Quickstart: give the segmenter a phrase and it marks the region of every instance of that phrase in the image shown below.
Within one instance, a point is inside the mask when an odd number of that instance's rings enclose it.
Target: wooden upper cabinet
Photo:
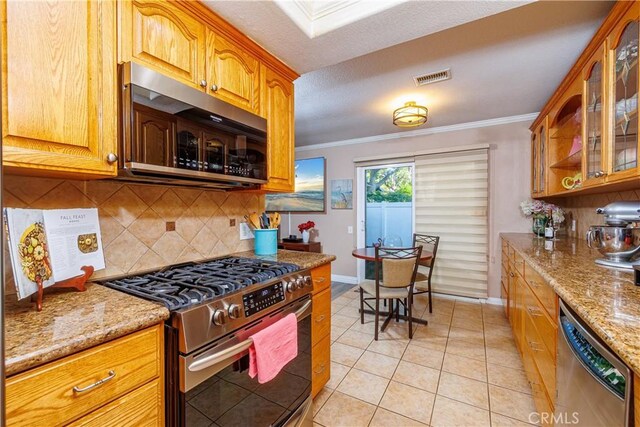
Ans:
[[[2,71],[2,137],[3,163],[8,173],[16,173],[88,179],[116,175],[116,165],[107,162],[107,154],[116,152],[117,107],[116,100],[115,3],[110,1],[37,2],[8,1],[0,3],[0,16],[3,34]]]
[[[268,125],[267,172],[269,182],[262,188],[272,191],[290,192],[295,190],[294,153],[294,102],[293,83],[268,68],[263,67],[263,116],[267,118]]]
[[[212,31],[207,30],[207,38],[206,61],[208,89],[209,93],[230,103],[255,113],[260,114],[260,64],[258,59],[221,36],[216,34]]]
[[[119,3],[120,7],[121,19],[120,61],[124,62],[132,60],[166,74],[191,86],[202,90],[206,87],[205,64],[205,25],[170,2],[166,1],[131,1],[125,0]]]
[[[634,177],[638,175],[640,171],[638,167],[638,79],[639,75],[638,56],[639,24],[639,3],[635,3],[620,20],[610,33],[607,42],[608,48],[607,57],[611,82],[610,116],[609,120],[611,144],[609,151],[608,168],[608,181],[614,181]]]
[[[542,197],[546,195],[547,171],[546,167],[547,163],[548,135],[548,122],[546,117],[532,134],[531,146],[532,154],[532,172],[531,177],[532,181],[531,190],[532,197]]]
[[[606,132],[606,114],[605,85],[606,81],[605,51],[604,44],[590,58],[582,74],[583,93],[582,128],[583,149],[582,154],[583,186],[599,185],[604,182],[607,173],[606,160],[608,139]]]

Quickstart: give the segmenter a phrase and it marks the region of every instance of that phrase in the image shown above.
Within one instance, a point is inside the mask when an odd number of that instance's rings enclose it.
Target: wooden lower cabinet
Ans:
[[[141,420],[143,425],[155,425],[160,426],[164,424],[164,403],[163,384],[164,360],[163,325],[156,325],[16,375],[6,378],[6,418],[8,426],[43,426],[64,425],[74,422],[78,425],[140,425],[136,420]],[[108,378],[102,384],[97,383]]]
[[[507,246],[510,262],[502,281],[507,283],[507,302],[509,314],[508,318],[512,327],[515,343],[521,355],[527,378],[532,389],[532,394],[542,425],[552,421],[556,395],[557,337],[557,297],[551,287],[522,258],[507,242],[503,241],[503,247]],[[503,267],[503,277],[505,271]]]
[[[330,345],[331,317],[331,264],[326,264],[315,268],[311,271],[311,275],[314,282],[312,318],[312,350],[311,354],[312,360],[312,397],[314,397],[319,393],[330,378]]]

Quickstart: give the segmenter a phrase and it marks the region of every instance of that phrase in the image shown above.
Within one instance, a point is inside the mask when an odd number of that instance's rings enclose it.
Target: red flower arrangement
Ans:
[[[315,223],[312,221],[308,221],[305,223],[300,224],[299,223],[298,228],[301,234],[304,231],[312,229],[315,227]]]

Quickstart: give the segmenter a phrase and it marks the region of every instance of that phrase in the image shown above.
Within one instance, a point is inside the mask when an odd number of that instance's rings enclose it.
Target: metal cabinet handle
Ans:
[[[316,374],[320,374],[324,371],[326,367],[325,364],[321,364],[319,368],[320,369],[314,369],[314,373]]]
[[[531,316],[538,317],[542,316],[542,312],[538,309],[533,307],[527,307],[527,309]]]
[[[321,278],[316,278],[315,277],[314,282],[319,283],[323,283],[326,279],[323,277],[319,277]]]
[[[539,352],[543,351],[539,346],[538,348],[539,343],[531,341],[527,341],[528,344],[532,351]]]
[[[210,90],[215,92],[216,91],[218,90],[218,86],[216,84],[212,84],[210,88]]]
[[[509,272],[510,277],[514,277],[516,275],[512,272],[513,271]]]
[[[81,393],[89,391],[113,379],[116,375],[115,371],[111,370],[108,371],[108,376],[88,386],[81,388],[80,388],[76,386],[73,387],[73,391],[76,393]]]
[[[203,80],[200,81],[200,85],[201,87],[206,88],[207,84],[207,81],[203,79]]]
[[[320,323],[321,322],[325,319],[325,315],[322,315],[318,316],[315,320],[316,323]]]
[[[113,164],[114,163],[118,160],[118,156],[117,155],[113,153],[109,153],[106,158],[106,159],[109,164]]]

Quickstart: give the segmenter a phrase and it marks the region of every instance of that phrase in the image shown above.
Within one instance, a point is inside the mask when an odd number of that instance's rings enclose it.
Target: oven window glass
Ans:
[[[310,396],[311,386],[311,344],[310,327],[311,317],[307,316],[298,323],[298,356],[286,365],[276,378],[265,384],[259,384],[256,378],[250,378],[247,370],[239,371],[231,364],[216,375],[186,393],[185,398],[185,426],[192,426],[259,426],[282,425],[301,404]]]
[[[186,129],[178,131],[177,137],[176,158],[176,166],[179,168],[197,170],[199,169],[200,155],[199,157],[200,147],[200,137],[197,132]]]
[[[230,138],[222,135],[215,135],[205,131],[204,136],[204,157],[203,168],[205,171],[219,173],[224,173],[226,161],[226,154],[228,143]]]

